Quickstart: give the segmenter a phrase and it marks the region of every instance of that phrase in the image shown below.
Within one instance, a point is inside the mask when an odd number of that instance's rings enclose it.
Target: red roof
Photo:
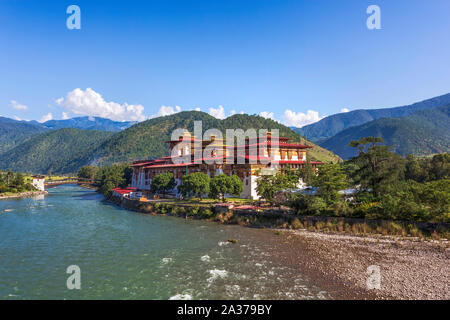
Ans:
[[[144,168],[157,168],[174,167],[183,167],[188,166],[196,164],[192,162],[189,163],[187,163],[173,164],[175,163],[169,164],[153,165],[147,166]]]
[[[260,143],[249,144],[237,146],[237,148],[249,147],[256,146],[266,145],[267,146],[271,146],[288,147],[307,148],[312,148],[312,146],[298,144],[292,143],[282,143],[284,142],[275,143],[269,142],[265,143],[259,142]]]
[[[158,164],[146,166],[145,168],[156,168],[175,167],[182,167],[194,165],[199,163],[194,162],[190,161],[192,162],[185,163],[181,163],[175,164],[177,163],[162,164],[158,165]],[[217,157],[201,158],[200,161],[211,161],[219,159],[224,159],[227,157],[225,156],[215,156]]]
[[[125,187],[127,188],[122,189],[124,188],[117,188],[111,189],[114,191],[120,194],[127,194],[136,190],[138,189],[134,187]]]
[[[119,188],[116,188],[112,189],[112,190],[120,194],[127,194],[131,192],[132,190],[121,189]]]
[[[149,164],[153,162],[153,160],[151,161],[147,161],[136,163],[134,163],[130,166],[132,167],[136,167],[143,166]]]

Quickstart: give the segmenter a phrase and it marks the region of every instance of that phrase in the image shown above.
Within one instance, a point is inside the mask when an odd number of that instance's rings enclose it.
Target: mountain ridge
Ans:
[[[408,154],[413,154],[421,156],[445,152],[450,152],[450,104],[442,107],[420,110],[406,116],[398,118],[380,118],[357,126],[353,126],[346,129],[320,143],[321,146],[336,153],[344,159],[357,155],[357,151],[347,145],[350,141],[369,136],[382,137],[385,141],[385,145],[392,145],[392,151],[404,156]]]
[[[315,123],[299,128],[292,129],[296,132],[303,136],[307,139],[320,144],[320,143],[329,138],[350,127],[359,125],[381,118],[397,118],[405,116],[420,110],[438,107],[450,104],[450,93],[449,93],[408,105],[390,108],[368,109],[360,109],[354,110],[344,113],[340,113],[328,116]]]

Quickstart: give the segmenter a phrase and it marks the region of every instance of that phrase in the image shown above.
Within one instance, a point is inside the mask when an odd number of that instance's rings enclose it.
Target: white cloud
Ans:
[[[342,113],[345,113],[351,111],[347,108],[343,108],[339,111]]]
[[[22,119],[15,115],[14,114],[13,118],[18,121],[22,121]]]
[[[13,109],[18,110],[24,111],[28,109],[29,108],[25,105],[21,104],[14,100],[11,100],[10,103],[10,105]]]
[[[171,115],[177,113],[181,111],[181,107],[179,106],[175,106],[175,108],[171,106],[163,106],[165,105],[161,106],[157,113],[151,116],[150,117],[150,118],[154,118],[158,117]]]
[[[209,108],[209,114],[214,117],[218,119],[225,119],[225,111],[222,105],[218,105],[220,106],[217,108]]]
[[[234,110],[231,110],[230,114],[231,116],[237,114],[237,111],[233,109]],[[239,114],[245,114],[244,111],[240,111]]]
[[[283,121],[283,123],[287,126],[302,127],[309,124],[316,122],[322,119],[324,117],[320,117],[318,111],[310,110],[307,111],[306,114],[301,112],[295,112],[288,109],[286,109],[282,117]]]
[[[128,103],[120,104],[116,102],[106,102],[101,95],[90,88],[88,88],[84,91],[79,88],[77,88],[70,92],[69,92],[65,98],[60,98],[56,100],[57,104],[78,115],[85,115],[93,117],[97,116],[98,117],[108,118],[117,121],[142,121],[146,119],[145,115],[143,114],[144,108],[142,105],[129,105]]]
[[[45,122],[53,119],[53,117],[52,113],[49,113],[45,115],[39,120],[38,121],[38,122],[43,123]]]
[[[272,112],[264,111],[259,114],[259,115],[264,118],[269,119],[275,120],[274,117],[274,113]]]
[[[62,119],[65,120],[69,119],[68,113],[64,112],[62,112]]]
[[[201,111],[202,110],[198,107],[193,110],[197,111]]]

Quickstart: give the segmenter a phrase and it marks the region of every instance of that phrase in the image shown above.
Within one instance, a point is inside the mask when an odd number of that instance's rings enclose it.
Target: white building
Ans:
[[[43,176],[33,176],[32,179],[32,184],[36,189],[40,191],[44,191],[45,189],[45,177]]]

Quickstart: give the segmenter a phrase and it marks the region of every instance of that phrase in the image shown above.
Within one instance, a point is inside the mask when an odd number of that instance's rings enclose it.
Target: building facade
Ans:
[[[41,191],[45,191],[45,177],[43,176],[33,176],[32,179],[32,184],[37,190]]]
[[[177,186],[172,192],[178,193],[177,188],[186,174],[194,172],[203,172],[211,177],[221,174],[231,175],[236,174],[243,183],[244,189],[241,198],[258,199],[256,191],[258,177],[265,174],[273,174],[288,167],[298,169],[304,166],[307,161],[307,151],[311,146],[288,142],[289,138],[282,137],[274,139],[269,131],[264,138],[246,138],[244,144],[233,146],[227,146],[222,139],[216,139],[213,135],[209,141],[194,139],[189,132],[185,132],[179,139],[166,141],[169,145],[170,155],[159,159],[136,161],[131,165],[133,170],[131,187],[141,190],[150,190],[152,179],[159,174],[169,172],[173,173]],[[317,167],[322,162],[309,162],[313,167]],[[201,149],[200,155],[194,153]],[[303,183],[299,181],[299,188]]]

